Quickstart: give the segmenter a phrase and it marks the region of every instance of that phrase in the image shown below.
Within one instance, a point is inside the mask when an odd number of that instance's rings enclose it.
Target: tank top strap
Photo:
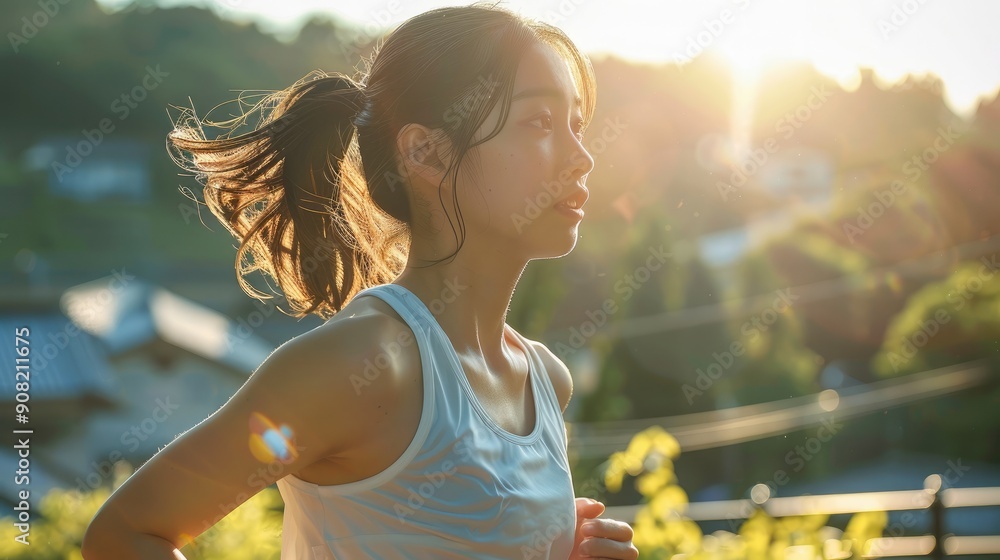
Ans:
[[[354,299],[363,295],[372,295],[384,301],[394,309],[414,331],[415,336],[421,336],[426,337],[433,333],[433,326],[425,311],[424,305],[419,300],[415,302],[410,299],[410,292],[403,287],[389,283],[368,287],[355,294]]]
[[[488,428],[503,438],[520,445],[530,445],[538,441],[548,426],[553,425],[553,418],[561,418],[561,412],[556,395],[541,360],[536,351],[526,339],[512,327],[507,326],[522,348],[529,363],[530,386],[535,406],[536,425],[532,432],[526,435],[513,434],[498,426],[480,402],[463,371],[459,356],[430,308],[406,287],[395,284],[382,284],[357,293],[361,295],[377,289],[380,294],[389,295],[390,305],[414,327],[421,329],[420,339],[435,355],[451,365],[434,373],[449,376],[466,396],[455,406],[463,406],[466,402],[482,419]],[[565,430],[561,424],[558,429]]]
[[[532,383],[537,383],[539,390],[535,392],[545,401],[545,405],[555,413],[555,417],[561,419],[562,417],[562,408],[555,390],[538,350],[534,347],[528,339],[512,327],[508,327],[520,343],[526,354],[526,359],[532,362],[531,372],[536,373],[532,378]],[[560,425],[560,429],[565,428]]]

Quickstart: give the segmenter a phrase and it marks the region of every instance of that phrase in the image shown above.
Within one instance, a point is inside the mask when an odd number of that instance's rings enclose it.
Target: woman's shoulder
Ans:
[[[573,391],[573,382],[571,374],[565,363],[542,342],[530,339],[518,333],[522,340],[526,341],[536,352],[542,363],[564,413],[571,399]]]
[[[419,355],[416,344],[399,344],[403,334],[411,332],[408,326],[373,302],[377,298],[362,298],[350,302],[332,318],[321,325],[286,342],[282,348],[288,368],[301,368],[312,381],[307,384],[305,398],[319,397],[337,399],[330,404],[341,404],[355,408],[358,413],[364,413],[366,409],[395,402],[416,386],[420,388]]]

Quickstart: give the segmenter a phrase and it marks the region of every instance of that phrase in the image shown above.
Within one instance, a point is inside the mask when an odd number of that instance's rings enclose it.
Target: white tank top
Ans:
[[[522,335],[508,326],[529,358],[530,387],[535,402],[535,427],[528,436],[512,434],[495,423],[475,395],[449,339],[427,306],[403,285],[385,284],[364,289],[355,296],[372,295],[386,301],[406,322],[414,334],[422,364],[423,400],[421,416],[413,439],[401,456],[384,471],[363,480],[337,485],[316,485],[289,474],[276,482],[284,505],[282,560],[341,560],[374,559],[461,560],[472,558],[494,560],[567,559],[572,548],[576,521],[572,481],[566,453],[566,429],[558,400],[538,354]]]

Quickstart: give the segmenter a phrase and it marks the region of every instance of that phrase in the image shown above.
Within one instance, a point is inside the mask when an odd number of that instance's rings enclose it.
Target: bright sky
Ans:
[[[698,49],[715,50],[724,56],[751,81],[755,69],[768,62],[784,58],[805,59],[849,88],[856,84],[858,65],[869,66],[889,84],[909,73],[921,75],[930,71],[944,79],[946,101],[958,113],[968,117],[981,96],[993,97],[1000,86],[1000,33],[995,32],[1000,19],[1000,2],[993,0],[718,0],[687,1],[681,0],[505,0],[503,5],[516,12],[560,26],[590,56],[606,52],[643,62],[676,62]],[[296,31],[309,13],[329,13],[355,23],[373,35],[380,26],[391,27],[418,13],[441,6],[472,3],[423,0],[354,0],[346,3],[327,0],[159,0],[163,6],[190,4],[210,7],[228,19],[258,21],[263,29],[285,36]],[[97,0],[111,8],[129,4],[131,0]]]

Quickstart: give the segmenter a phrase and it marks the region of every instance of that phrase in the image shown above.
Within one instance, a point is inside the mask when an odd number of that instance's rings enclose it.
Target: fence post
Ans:
[[[932,501],[929,507],[931,515],[932,531],[934,539],[934,546],[931,553],[931,557],[936,560],[943,560],[945,556],[945,552],[943,544],[944,534],[943,526],[944,506],[941,497],[941,482],[944,478],[939,475],[934,475],[928,477],[925,481],[925,490],[932,494]]]

